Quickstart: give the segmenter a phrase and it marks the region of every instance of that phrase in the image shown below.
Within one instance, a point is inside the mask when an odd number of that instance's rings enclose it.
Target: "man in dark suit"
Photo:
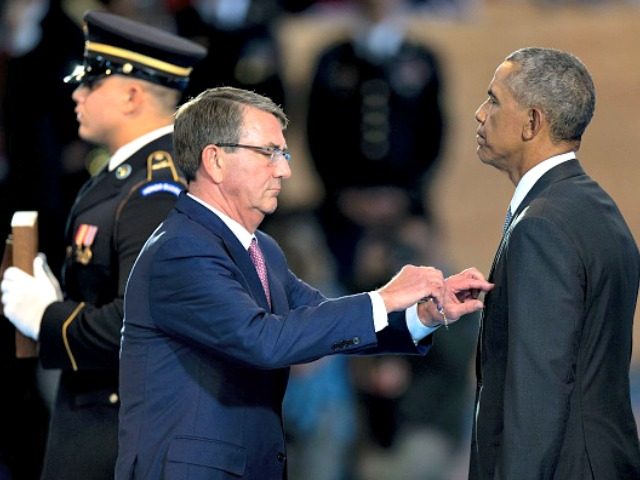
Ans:
[[[478,384],[470,466],[470,479],[529,480],[640,479],[640,449],[630,402],[629,367],[632,344],[632,325],[640,276],[640,256],[635,241],[615,203],[603,189],[584,172],[576,158],[582,136],[594,113],[595,89],[587,68],[573,55],[552,49],[526,48],[512,53],[497,69],[489,87],[488,98],[476,111],[478,152],[480,160],[506,173],[516,187],[505,225],[505,232],[488,278],[496,286],[486,298],[477,357]]]
[[[117,451],[118,381],[118,356],[122,323],[125,284],[134,261],[146,239],[168,213],[184,183],[172,161],[172,132],[173,116],[182,91],[187,85],[191,66],[205,54],[205,49],[191,42],[148,26],[107,13],[89,12],[85,17],[85,63],[65,80],[79,84],[73,94],[81,139],[105,146],[110,156],[108,164],[85,184],[77,196],[69,216],[66,229],[67,252],[63,272],[64,296],[41,255],[34,260],[34,276],[14,267],[7,269],[2,281],[4,315],[23,333],[39,342],[39,357],[44,367],[63,370],[52,416],[43,469],[43,479],[112,479]]]
[[[283,180],[291,175],[285,139],[286,116],[274,102],[253,92],[229,87],[207,90],[177,111],[174,138],[176,160],[189,182],[188,194],[183,192],[171,213],[146,243],[132,271],[126,293],[120,371],[121,411],[116,479],[210,479],[237,477],[256,479],[284,478],[286,473],[285,440],[281,410],[290,366],[338,353],[426,353],[432,341],[427,335],[439,325],[482,307],[474,289],[486,290],[491,287],[474,268],[445,279],[440,271],[431,267],[406,266],[388,283],[376,291],[329,300],[292,273],[277,242],[258,228],[265,216],[275,211]],[[417,302],[430,296],[434,301]]]

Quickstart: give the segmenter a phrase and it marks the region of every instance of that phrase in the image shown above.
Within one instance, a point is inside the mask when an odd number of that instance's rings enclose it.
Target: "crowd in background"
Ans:
[[[448,129],[443,91],[447,86],[441,71],[440,52],[409,37],[401,20],[413,14],[464,15],[472,0],[261,0],[101,0],[3,0],[0,65],[0,238],[7,237],[11,215],[15,210],[38,210],[41,248],[55,273],[61,270],[65,219],[80,185],[105,162],[106,153],[78,139],[71,89],[62,79],[82,57],[81,14],[88,8],[100,8],[156,25],[208,46],[209,54],[194,70],[187,97],[213,86],[230,85],[254,90],[294,109],[284,69],[285,57],[277,35],[279,22],[293,15],[348,15],[352,29],[342,39],[324,49],[314,61],[302,114],[292,114],[305,122],[291,125],[291,132],[304,138],[309,158],[324,194],[316,206],[284,205],[263,227],[282,244],[295,273],[330,296],[372,289],[406,263],[436,265],[446,273],[456,270],[440,240],[438,206],[430,190],[436,180]],[[393,478],[439,480],[459,478],[467,464],[466,447],[472,412],[472,363],[475,353],[478,318],[467,318],[434,335],[436,346],[427,358],[390,357],[353,359],[337,356],[294,368],[285,401],[286,427],[290,442],[288,478],[314,480],[369,480]],[[0,411],[19,417],[25,410],[25,435],[32,435],[35,451],[46,436],[47,406],[55,386],[55,374],[45,373],[32,361],[17,361],[7,354],[6,342],[12,341],[8,321],[1,324],[0,381],[16,394],[2,396]],[[12,439],[0,438],[0,480],[3,458],[11,449]],[[38,463],[29,463],[23,478],[37,478]]]

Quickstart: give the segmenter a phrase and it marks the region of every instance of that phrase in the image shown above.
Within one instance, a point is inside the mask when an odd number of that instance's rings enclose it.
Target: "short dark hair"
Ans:
[[[238,143],[243,125],[244,111],[247,107],[253,107],[274,115],[285,131],[288,124],[287,117],[281,108],[270,99],[252,91],[230,87],[217,87],[205,90],[196,97],[190,100],[180,107],[176,113],[174,132],[174,151],[177,163],[185,175],[187,181],[193,180],[200,165],[202,152],[207,145],[222,143]]]
[[[593,116],[595,108],[595,88],[590,74],[584,64],[573,54],[550,48],[528,47],[512,52],[505,60],[518,66],[505,81],[520,105],[527,107],[536,107],[542,110],[549,120],[551,134],[554,141],[569,141],[580,140]]]

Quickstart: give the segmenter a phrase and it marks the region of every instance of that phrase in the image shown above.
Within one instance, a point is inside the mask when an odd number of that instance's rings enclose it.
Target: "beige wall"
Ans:
[[[579,157],[584,167],[617,201],[636,238],[640,240],[640,57],[640,4],[544,9],[522,2],[493,1],[480,8],[464,20],[439,20],[420,18],[412,21],[412,33],[438,51],[443,64],[445,80],[445,102],[448,114],[448,135],[443,166],[437,182],[434,202],[438,202],[440,215],[444,222],[449,254],[458,267],[474,265],[487,273],[498,241],[505,210],[514,189],[507,177],[480,163],[475,154],[475,121],[472,114],[485,97],[488,84],[496,67],[508,53],[520,47],[536,45],[568,50],[580,57],[592,72],[598,93],[595,118],[586,133]],[[321,194],[315,175],[309,165],[304,138],[300,130],[303,123],[304,103],[309,71],[319,50],[341,33],[348,20],[337,18],[312,19],[300,17],[282,24],[281,39],[285,50],[287,74],[292,92],[289,112],[292,119],[289,142],[295,155],[294,177],[287,185],[282,207],[315,203]],[[640,367],[640,315],[636,314],[635,361]]]

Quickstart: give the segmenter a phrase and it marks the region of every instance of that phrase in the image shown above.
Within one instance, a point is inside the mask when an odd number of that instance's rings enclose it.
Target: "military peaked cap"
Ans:
[[[89,11],[84,16],[84,33],[85,37],[84,64],[78,67],[63,80],[67,83],[89,83],[105,76],[117,74],[139,78],[177,90],[184,90],[188,84],[192,66],[206,55],[206,49],[198,44],[157,28],[123,17],[105,12]]]

